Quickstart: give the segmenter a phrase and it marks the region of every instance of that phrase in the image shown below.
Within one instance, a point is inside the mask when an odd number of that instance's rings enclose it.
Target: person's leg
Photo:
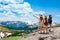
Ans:
[[[48,25],[46,25],[45,28],[45,33],[47,33],[48,27]]]
[[[51,29],[51,23],[50,25],[50,31]]]
[[[39,30],[40,33],[42,33],[42,27],[43,27],[42,23],[40,23]]]
[[[50,24],[50,32],[52,29],[52,24]]]
[[[48,24],[46,27],[46,32],[48,29]]]
[[[42,33],[42,26],[39,26],[38,29],[38,33]]]
[[[41,26],[38,26],[38,31],[41,29],[39,27]]]
[[[40,32],[42,32],[42,26],[40,26]]]
[[[50,21],[49,24],[50,28],[49,29],[50,32],[52,29],[52,21]]]

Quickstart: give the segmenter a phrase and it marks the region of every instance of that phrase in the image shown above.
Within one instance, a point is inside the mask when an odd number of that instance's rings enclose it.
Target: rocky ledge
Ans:
[[[55,27],[54,29],[53,27],[53,32],[49,32],[48,34],[40,34],[37,32],[32,33],[28,34],[25,36],[24,36],[18,40],[60,40],[60,27]]]

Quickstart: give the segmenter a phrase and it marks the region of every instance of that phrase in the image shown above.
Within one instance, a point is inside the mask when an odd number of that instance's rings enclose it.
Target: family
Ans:
[[[49,33],[47,32],[48,30],[48,24],[50,26],[49,30],[51,33],[52,26],[51,28],[52,24],[52,16],[53,15],[49,14],[47,19],[47,16],[42,17],[44,16],[41,14],[40,13],[39,17],[38,17],[34,15],[33,16],[37,18],[39,22],[38,31],[40,33]]]

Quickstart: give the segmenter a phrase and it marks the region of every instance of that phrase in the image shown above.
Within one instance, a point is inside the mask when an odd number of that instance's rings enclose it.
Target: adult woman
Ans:
[[[37,18],[39,21],[39,26],[38,27],[39,33],[42,33],[43,21],[43,17],[40,13],[40,17],[38,17],[34,15],[33,16]]]
[[[44,32],[47,33],[48,27],[48,23],[47,16],[45,16],[43,22],[44,20]]]

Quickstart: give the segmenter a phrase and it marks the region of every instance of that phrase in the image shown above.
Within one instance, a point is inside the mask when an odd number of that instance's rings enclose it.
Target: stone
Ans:
[[[37,32],[38,33],[33,32],[35,33],[31,33],[27,35],[26,34],[26,38],[23,37],[19,40],[60,40],[60,28],[58,27],[54,28],[53,27],[54,31],[52,32],[47,33],[49,34],[40,34]]]

